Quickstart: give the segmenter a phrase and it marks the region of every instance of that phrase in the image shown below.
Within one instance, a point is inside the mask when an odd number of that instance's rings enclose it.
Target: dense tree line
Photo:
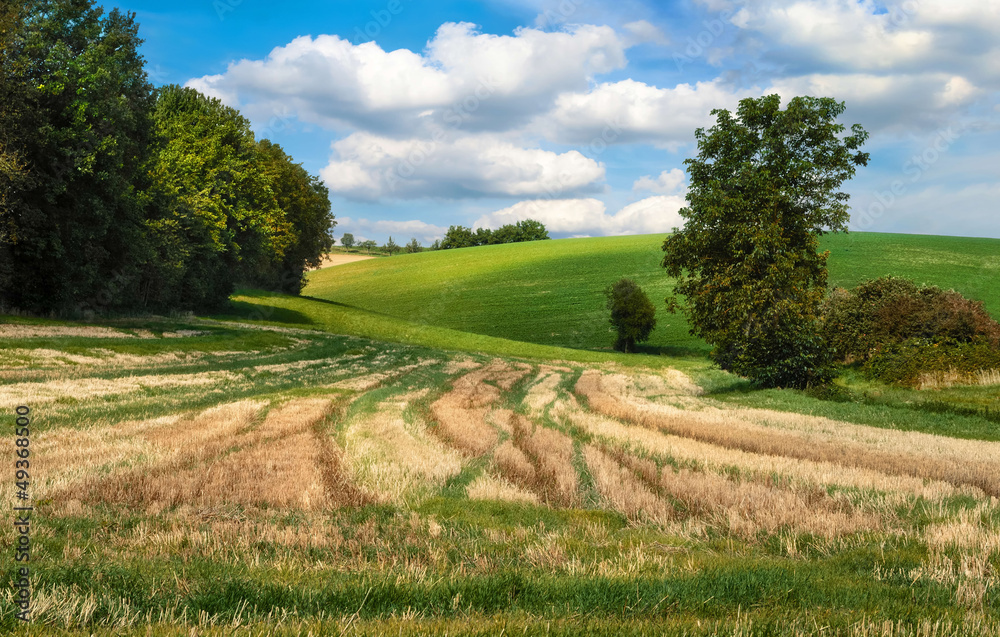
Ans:
[[[134,15],[114,10],[107,14],[87,0],[27,0],[0,8],[0,304],[9,308],[70,313],[110,310],[199,309],[222,305],[238,283],[298,293],[305,273],[333,243],[328,231],[334,223],[326,188],[272,142],[255,140],[248,121],[235,110],[192,89],[170,86],[154,89],[147,79]]]
[[[469,228],[461,226],[450,226],[439,246],[440,249],[447,249],[540,240],[549,239],[547,231],[542,223],[530,219],[511,224],[507,224],[495,230],[480,228],[474,231]]]

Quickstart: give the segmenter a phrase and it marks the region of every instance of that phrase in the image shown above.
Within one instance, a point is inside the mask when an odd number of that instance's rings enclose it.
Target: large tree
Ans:
[[[246,119],[239,112],[192,89],[172,85],[159,89],[156,109],[157,156],[151,173],[153,177],[147,226],[157,257],[151,261],[147,279],[149,297],[158,300],[157,304],[177,308],[192,308],[223,304],[237,283],[260,284],[260,279],[281,270],[286,252],[296,242],[292,227],[272,188],[273,175],[282,172],[273,165],[281,149],[267,148],[273,162],[266,161]],[[320,192],[303,193],[306,201],[312,201]],[[319,211],[317,225],[323,225],[323,211]]]
[[[1,10],[4,27],[0,92],[4,165],[1,170],[6,204],[0,207],[0,299],[5,305],[34,310],[94,310],[134,305],[139,287],[139,263],[146,258],[141,194],[145,177],[153,99],[138,49],[141,42],[133,15],[113,10],[106,16],[88,0],[29,0],[5,4]]]
[[[301,164],[297,164],[276,144],[266,139],[259,142],[260,156],[265,174],[269,177],[277,203],[291,227],[291,242],[280,261],[276,261],[271,269],[261,272],[255,282],[271,289],[298,295],[305,283],[305,270],[320,266],[323,255],[329,252],[333,245],[333,238],[330,233],[336,222],[333,216],[327,188],[319,178],[308,173]]]
[[[759,385],[801,387],[829,379],[831,351],[819,334],[818,317],[827,282],[826,254],[818,252],[818,237],[825,232],[847,230],[849,195],[838,190],[841,184],[868,162],[869,154],[858,151],[869,135],[856,123],[843,139],[844,126],[836,122],[846,107],[832,98],[796,97],[782,111],[778,95],[741,100],[735,117],[724,108],[711,111],[718,121],[710,130],[696,129],[699,157],[686,160],[690,182],[686,207],[680,211],[686,225],[665,240],[663,265],[678,282],[667,304],[671,310],[684,309],[693,333],[713,345],[713,358],[722,367],[747,377]]]

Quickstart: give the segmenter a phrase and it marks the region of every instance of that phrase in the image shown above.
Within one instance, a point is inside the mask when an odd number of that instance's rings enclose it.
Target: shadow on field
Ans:
[[[629,354],[652,356],[664,356],[678,358],[694,358],[705,359],[708,353],[708,349],[700,349],[677,345],[673,346],[669,345],[649,345],[637,344],[634,351]]]
[[[213,317],[219,319],[240,319],[306,325],[316,324],[309,316],[298,311],[266,305],[260,305],[250,302],[230,300],[228,314]]]
[[[406,320],[386,312],[382,312],[377,310],[368,309],[331,300],[304,295],[300,295],[298,298],[331,305],[342,308],[373,314],[379,315],[395,319]]]

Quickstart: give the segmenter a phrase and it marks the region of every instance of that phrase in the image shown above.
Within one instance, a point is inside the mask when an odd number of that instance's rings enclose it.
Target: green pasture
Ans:
[[[602,291],[621,276],[635,279],[658,307],[658,325],[643,351],[671,355],[705,355],[709,347],[689,334],[685,318],[663,311],[663,299],[672,291],[673,283],[661,267],[663,234],[634,236],[555,240],[400,255],[314,271],[302,295],[337,304],[347,310],[362,310],[417,324],[535,344],[594,350],[610,350],[613,341]],[[821,246],[829,251],[830,286],[852,286],[866,279],[888,275],[903,276],[924,283],[957,290],[984,303],[991,313],[1000,317],[1000,240],[868,233],[826,234]]]

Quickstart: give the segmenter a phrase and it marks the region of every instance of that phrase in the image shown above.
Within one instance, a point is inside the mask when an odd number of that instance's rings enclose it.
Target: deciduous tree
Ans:
[[[323,255],[329,252],[333,245],[333,239],[330,233],[336,222],[331,210],[328,189],[318,177],[311,175],[282,150],[280,146],[266,139],[258,143],[262,171],[268,178],[278,206],[290,227],[291,239],[280,260],[276,259],[265,269],[256,274],[252,281],[269,289],[298,295],[305,283],[305,271],[320,265]]]
[[[713,345],[712,357],[724,368],[752,379],[758,385],[800,387],[828,380],[831,374],[831,350],[819,334],[818,317],[827,284],[826,253],[818,253],[818,237],[828,231],[847,230],[849,196],[838,188],[868,161],[869,155],[858,150],[869,136],[857,123],[843,139],[844,126],[835,122],[846,107],[832,98],[796,97],[782,111],[778,95],[741,100],[735,116],[725,109],[712,110],[718,121],[710,130],[696,129],[699,157],[686,160],[690,182],[686,207],[680,211],[686,225],[665,240],[663,265],[678,281],[667,307],[685,310],[693,333]]]
[[[647,340],[655,326],[655,307],[640,287],[630,278],[623,278],[606,289],[607,307],[611,311],[610,322],[617,332],[614,349],[628,353],[635,350],[636,344]]]
[[[134,15],[113,10],[106,15],[89,0],[31,0],[4,4],[0,10],[9,29],[3,36],[2,92],[2,149],[7,158],[1,178],[6,184],[7,203],[0,210],[0,293],[4,304],[34,311],[69,311],[125,307],[137,304],[140,265],[146,258],[142,201],[149,145],[153,97],[138,48],[141,43]]]

